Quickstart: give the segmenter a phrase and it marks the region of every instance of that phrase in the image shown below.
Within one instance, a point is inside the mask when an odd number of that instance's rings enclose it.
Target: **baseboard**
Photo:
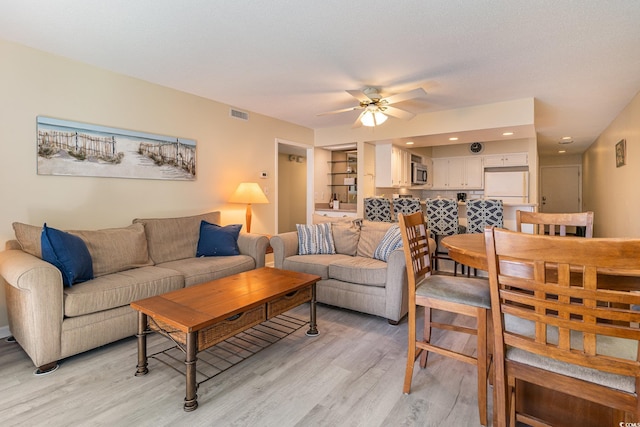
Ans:
[[[2,339],[11,336],[11,333],[9,329],[9,326],[2,326],[4,327],[0,327],[0,339]]]

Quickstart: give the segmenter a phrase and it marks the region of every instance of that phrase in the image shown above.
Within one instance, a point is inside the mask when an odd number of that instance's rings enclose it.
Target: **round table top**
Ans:
[[[442,239],[442,245],[448,248],[449,256],[456,261],[467,266],[486,271],[488,269],[485,244],[484,233],[473,233],[471,234],[459,234],[448,236]]]

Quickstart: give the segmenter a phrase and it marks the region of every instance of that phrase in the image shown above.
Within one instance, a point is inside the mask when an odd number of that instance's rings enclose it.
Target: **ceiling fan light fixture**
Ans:
[[[363,114],[360,120],[361,120],[362,125],[369,127],[374,127],[383,123],[387,120],[387,116],[377,108],[375,109],[367,109]]]

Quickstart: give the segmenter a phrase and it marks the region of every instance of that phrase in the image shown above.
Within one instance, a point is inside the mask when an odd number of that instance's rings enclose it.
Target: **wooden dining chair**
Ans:
[[[498,426],[514,425],[519,422],[535,425],[546,425],[543,419],[515,411],[523,405],[516,402],[517,388],[522,381],[623,411],[630,417],[640,415],[638,388],[640,384],[640,362],[638,349],[640,313],[629,306],[640,304],[640,294],[627,290],[633,280],[636,287],[640,278],[640,239],[590,239],[533,235],[492,228],[485,231],[485,235],[494,329],[494,404]],[[616,290],[606,289],[614,282]],[[555,409],[571,411],[569,407]]]
[[[487,379],[489,364],[487,354],[487,323],[490,306],[488,284],[485,279],[458,277],[447,275],[433,275],[431,266],[429,240],[423,213],[421,211],[413,214],[399,216],[399,222],[405,256],[408,282],[408,345],[407,362],[403,392],[410,393],[414,367],[416,359],[419,355],[421,369],[426,367],[428,352],[432,352],[477,366],[478,400],[480,423],[487,426]],[[476,357],[434,344],[431,340],[432,328],[466,333],[477,336],[477,346]],[[432,309],[440,310],[472,317],[477,321],[477,329],[451,324],[432,322]],[[416,314],[417,306],[424,306],[424,330],[422,339],[416,338]]]
[[[522,224],[532,224],[534,227],[533,233],[542,235],[546,234],[545,228],[548,228],[548,234],[552,236],[557,235],[566,236],[566,230],[567,226],[585,227],[585,233],[584,237],[593,237],[593,212],[569,213],[552,213],[532,212],[516,210],[516,230],[522,232]]]

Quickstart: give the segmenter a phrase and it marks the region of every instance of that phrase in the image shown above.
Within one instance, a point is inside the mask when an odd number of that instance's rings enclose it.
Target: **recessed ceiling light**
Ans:
[[[562,140],[559,141],[558,144],[563,145],[565,145],[570,144],[574,142],[572,139],[565,139],[563,136]]]
[[[458,139],[458,137],[450,137],[449,140],[452,141],[457,141]]]
[[[564,140],[570,140],[573,138],[569,136],[565,136],[561,138]]]
[[[559,150],[558,153],[561,154],[566,153],[566,150]]]
[[[505,132],[501,135],[506,136],[510,136],[514,134],[514,132]]]
[[[407,140],[406,145],[412,145],[415,143],[412,141],[408,141]]]

